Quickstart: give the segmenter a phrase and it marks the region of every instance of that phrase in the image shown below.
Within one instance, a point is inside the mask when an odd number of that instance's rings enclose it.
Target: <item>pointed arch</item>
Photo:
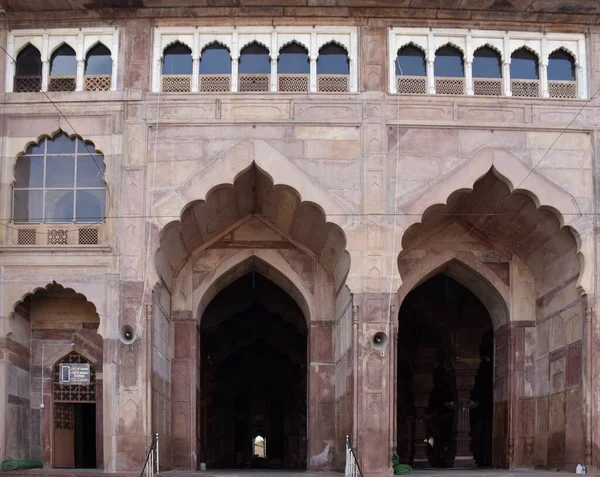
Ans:
[[[572,54],[569,50],[563,47],[560,47],[551,52],[548,57],[548,81],[576,81],[577,74],[576,73],[577,63],[576,56]]]
[[[162,55],[163,59],[162,64],[162,74],[165,75],[192,75],[192,49],[186,44],[178,40],[177,40],[167,45],[163,50]]]
[[[396,61],[396,75],[417,76],[426,76],[426,52],[422,47],[411,41],[403,45],[397,50]]]
[[[243,46],[240,49],[239,63],[238,70],[240,74],[270,74],[271,70],[271,51],[267,46],[256,40],[254,40],[247,43]]]
[[[108,75],[112,74],[112,60],[111,51],[105,44],[100,41],[98,41],[91,46],[85,53],[85,75]]]
[[[464,78],[464,53],[462,49],[453,43],[449,42],[439,47],[435,52],[434,69],[434,77],[451,78]]]
[[[77,72],[77,59],[75,50],[67,43],[63,42],[54,49],[50,55],[50,69],[49,76],[75,76]]]
[[[283,45],[279,50],[277,59],[278,63],[278,74],[304,74],[308,75],[310,71],[309,49],[300,42],[293,40]]]
[[[317,74],[325,74],[350,75],[350,65],[349,52],[346,46],[334,40],[332,40],[319,47],[317,61]]]
[[[517,80],[539,80],[539,54],[532,49],[526,46],[518,48],[511,52],[510,74],[512,79]]]
[[[460,283],[476,295],[490,313],[495,330],[509,322],[510,318],[509,310],[510,296],[509,287],[493,272],[488,268],[474,255],[469,252],[444,251],[440,253],[429,253],[413,268],[402,278],[402,283],[397,292],[398,310],[406,297],[410,292],[429,279],[443,272]]]
[[[488,44],[485,44],[475,50],[473,56],[473,78],[494,78],[498,79],[502,78],[502,55],[498,49]]]
[[[251,271],[256,271],[280,287],[293,298],[302,311],[308,324],[314,315],[313,308],[313,296],[301,277],[278,252],[272,249],[256,250],[244,249],[222,262],[209,279],[203,281],[201,285],[193,291],[193,299],[192,308],[197,314],[200,321],[203,312],[217,294],[239,278]]]

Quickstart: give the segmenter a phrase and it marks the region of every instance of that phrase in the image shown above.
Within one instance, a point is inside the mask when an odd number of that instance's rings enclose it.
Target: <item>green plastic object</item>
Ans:
[[[399,463],[399,457],[395,451],[392,458],[392,463],[393,467],[394,475],[406,475],[411,473],[413,468],[409,465]]]
[[[5,460],[2,464],[2,470],[5,471],[24,470],[28,469],[43,468],[43,465],[41,461],[33,460]]]

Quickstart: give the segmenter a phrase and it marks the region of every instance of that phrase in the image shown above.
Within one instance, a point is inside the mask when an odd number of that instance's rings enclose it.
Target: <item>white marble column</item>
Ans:
[[[277,63],[277,59],[271,59],[270,81],[270,91],[275,93],[278,89]]]
[[[317,92],[318,88],[317,81],[317,56],[311,56],[310,59],[310,92]]]
[[[199,90],[199,66],[200,58],[198,57],[193,57],[192,72],[192,78],[191,91],[194,92],[198,92]]]
[[[502,65],[503,76],[504,90],[504,95],[507,96],[512,96],[511,82],[510,73],[510,62],[508,62],[504,61]]]
[[[435,94],[436,92],[435,84],[434,67],[434,61],[427,61],[427,76],[428,94]]]
[[[231,91],[233,92],[237,92],[238,90],[238,72],[239,60],[239,56],[235,55],[237,56],[232,56],[231,69]]]
[[[469,95],[474,95],[473,75],[472,70],[472,62],[467,61],[466,63],[465,61],[465,74],[466,90],[466,94]]]
[[[85,67],[84,48],[84,38],[82,33],[78,34],[77,42],[76,61],[77,61],[76,80],[76,84],[75,91],[84,91],[84,71]]]
[[[50,69],[49,58],[49,38],[47,34],[44,34],[42,44],[42,91],[46,92],[48,89]]]

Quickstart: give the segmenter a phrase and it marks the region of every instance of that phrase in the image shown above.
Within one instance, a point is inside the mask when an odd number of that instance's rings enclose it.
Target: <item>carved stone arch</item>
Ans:
[[[228,51],[231,56],[231,48],[224,43],[223,41],[216,39],[212,40],[210,40],[205,43],[200,45],[200,58],[201,56],[203,51],[207,48],[211,46],[218,45],[222,47]]]
[[[277,58],[281,54],[281,50],[293,44],[295,44],[305,49],[307,53],[307,56],[310,56],[310,48],[307,46],[301,41],[297,39],[293,39],[291,40],[286,42],[282,44],[279,48],[277,52]]]
[[[61,280],[60,283],[49,281],[41,278],[20,282],[12,282],[10,287],[7,287],[2,300],[2,316],[10,316],[15,312],[17,308],[28,296],[32,296],[37,293],[47,291],[50,287],[57,286],[66,291],[72,292],[78,296],[84,297],[88,303],[92,304],[99,318],[99,326],[96,332],[104,338],[116,337],[118,331],[109,329],[107,325],[107,321],[109,301],[107,286],[96,282],[81,282],[77,281]],[[112,313],[118,313],[118,310],[110,310],[112,317]]]
[[[164,46],[161,51],[161,55],[160,57],[161,61],[164,60],[164,54],[166,50],[167,49],[172,46],[179,43],[180,44],[190,49],[190,56],[192,56],[193,49],[191,45],[184,39],[177,37],[177,38],[171,41]]]
[[[348,57],[348,59],[351,59],[350,54],[350,49],[349,45],[347,45],[336,39],[332,37],[333,38],[328,38],[324,39],[318,43],[317,48],[317,54],[319,54],[321,49],[331,44],[338,46],[343,49],[346,53]]]
[[[448,275],[474,293],[484,305],[490,314],[495,330],[506,324],[510,321],[509,305],[511,297],[509,287],[494,273],[483,264],[476,256],[469,252],[444,251],[440,253],[429,253],[412,269],[402,278],[402,283],[397,292],[397,301],[399,309],[407,295],[425,281],[441,273]]]
[[[562,188],[536,171],[531,169],[510,153],[487,148],[483,148],[469,161],[442,178],[425,192],[402,207],[401,214],[397,219],[397,223],[403,231],[411,226],[422,222],[424,213],[433,206],[446,205],[451,195],[458,191],[471,191],[475,183],[490,171],[509,188],[511,193],[516,192],[526,195],[531,198],[538,209],[551,210],[558,220],[561,228],[567,227],[576,241],[579,260],[582,265],[579,277],[578,286],[584,294],[593,290],[593,246],[591,238],[591,224],[583,215],[574,197]],[[397,257],[402,250],[401,245],[396,252]]]
[[[520,50],[523,49],[528,51],[532,53],[536,58],[537,63],[539,64],[541,59],[541,54],[533,48],[529,46],[524,44],[525,45],[518,46],[514,48],[510,51],[509,57],[512,58],[512,56],[515,52]]]
[[[212,188],[220,184],[233,184],[237,178],[255,164],[258,169],[268,176],[275,186],[280,185],[285,185],[294,189],[302,200],[317,204],[324,214],[326,221],[334,223],[344,230],[348,222],[348,210],[341,205],[328,193],[320,187],[301,169],[263,140],[241,142],[232,148],[225,156],[211,164],[197,175],[184,183],[173,192],[162,199],[155,204],[158,225],[162,228],[169,222],[168,217],[178,217],[189,203],[199,200],[205,200]]]
[[[16,61],[18,54],[20,54],[26,47],[30,46],[36,49],[40,54],[40,60],[41,58],[41,50],[31,41],[27,41],[14,51],[14,57]]]
[[[75,57],[77,54],[77,50],[76,45],[72,45],[69,40],[63,40],[63,41],[59,43],[50,50],[49,49],[48,56],[48,57],[49,62],[51,58],[55,51],[65,45],[72,49],[75,53]]]
[[[572,58],[574,66],[577,67],[579,66],[579,61],[578,56],[574,51],[569,48],[565,46],[562,45],[558,47],[549,52],[548,57],[548,58],[554,53],[561,51],[567,54]]]
[[[277,285],[293,298],[303,312],[308,326],[314,314],[313,294],[307,287],[302,278],[276,250],[270,249],[245,249],[223,261],[210,277],[206,278],[199,286],[193,290],[192,309],[197,315],[200,321],[203,312],[218,293],[236,280],[251,271],[256,271]]]
[[[263,47],[267,50],[270,59],[272,58],[272,54],[271,49],[269,46],[262,42],[256,39],[252,39],[243,44],[240,45],[239,50],[239,54],[241,58],[242,50],[245,48],[253,44],[255,44],[259,45]]]
[[[461,57],[464,62],[465,60],[465,50],[456,43],[451,41],[449,41],[436,48],[433,56],[437,56],[437,52],[441,49],[448,47],[453,48],[457,50],[461,53]]]
[[[486,48],[490,49],[496,52],[498,55],[501,61],[503,61],[504,57],[503,53],[499,48],[488,42],[483,44],[479,46],[473,50],[473,57],[477,51],[481,49]]]
[[[84,58],[87,58],[88,53],[94,48],[99,45],[101,45],[105,47],[111,54],[112,56],[112,51],[110,47],[107,45],[101,40],[97,40],[87,48],[84,52]]]
[[[418,50],[422,52],[425,58],[427,57],[427,50],[420,45],[418,45],[415,41],[411,40],[405,42],[399,46],[398,47],[396,53],[396,57],[398,57],[398,53],[403,49],[407,47],[411,46],[418,49]]]

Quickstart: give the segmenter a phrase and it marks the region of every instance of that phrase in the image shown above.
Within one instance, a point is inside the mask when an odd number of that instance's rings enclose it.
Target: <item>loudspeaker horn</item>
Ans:
[[[379,352],[384,357],[386,347],[387,349],[388,340],[388,336],[383,332],[378,332],[373,335],[372,340],[372,345],[373,349]]]
[[[122,343],[127,345],[131,344],[135,341],[136,337],[136,335],[135,331],[131,326],[127,325],[123,325],[120,329],[119,334],[119,339]]]

